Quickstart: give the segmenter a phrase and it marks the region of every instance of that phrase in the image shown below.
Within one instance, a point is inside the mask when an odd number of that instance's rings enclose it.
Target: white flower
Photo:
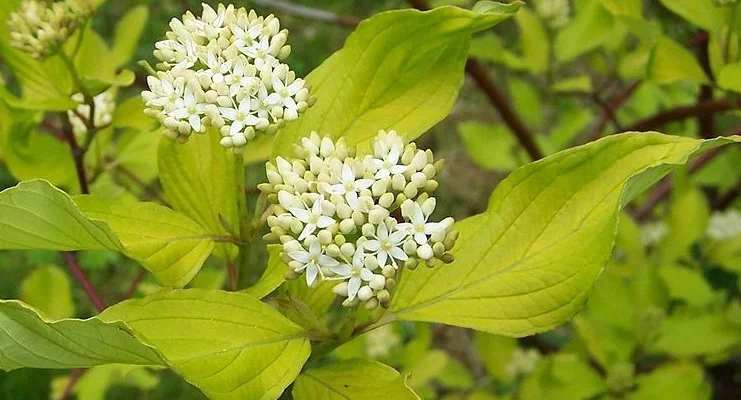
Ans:
[[[306,279],[307,285],[312,286],[319,274],[323,276],[321,268],[335,268],[339,263],[338,261],[328,256],[323,254],[322,249],[320,244],[315,242],[309,247],[309,251],[304,250],[300,250],[288,253],[288,256],[292,259],[302,264],[300,268],[296,269],[297,272],[306,271]]]
[[[296,217],[300,221],[305,224],[304,228],[298,238],[298,240],[303,240],[315,231],[317,228],[322,229],[329,227],[336,222],[333,218],[327,216],[322,213],[322,203],[324,199],[321,195],[314,203],[310,210],[305,204],[303,208],[295,207],[291,207],[288,211]]]
[[[251,100],[246,98],[235,107],[225,108],[220,108],[222,116],[231,121],[232,121],[229,133],[232,137],[233,136],[243,131],[246,126],[253,126],[259,123],[259,118],[251,114]]]
[[[723,213],[721,212],[713,213],[710,218],[707,229],[707,233],[712,239],[721,240],[732,238],[741,235],[741,212],[732,209]]]
[[[301,79],[297,79],[287,86],[282,80],[275,76],[273,76],[272,82],[274,93],[270,94],[266,99],[267,103],[275,105],[282,105],[284,108],[284,114],[287,121],[295,120],[298,116],[298,106],[294,98],[299,91],[304,88],[304,81]]]
[[[409,235],[413,236],[416,242],[421,245],[427,244],[428,240],[428,235],[432,235],[436,233],[442,228],[439,223],[427,222],[430,215],[425,215],[421,207],[418,203],[414,202],[407,210],[409,215],[403,215],[410,219],[411,223],[400,223],[398,229],[405,232]],[[402,211],[405,212],[405,207],[402,207]]]
[[[379,265],[384,266],[389,259],[393,266],[397,267],[396,260],[404,261],[408,259],[408,255],[402,250],[403,242],[407,236],[406,232],[399,230],[390,232],[385,222],[377,226],[375,239],[368,240],[363,243],[364,248],[374,253],[378,259]]]
[[[339,183],[328,187],[326,191],[330,194],[341,195],[347,195],[351,193],[356,193],[368,188],[373,184],[373,180],[369,179],[356,179],[352,166],[346,162],[343,165],[341,175],[339,178]]]
[[[142,93],[146,103],[145,113],[158,119],[168,130],[167,135],[185,142],[191,131],[203,132],[208,127],[215,127],[222,135],[221,144],[226,147],[241,147],[260,133],[273,134],[284,121],[295,120],[310,104],[309,92],[302,79],[298,79],[286,64],[280,62],[290,54],[290,46],[285,45],[288,35],[287,29],[281,31],[278,19],[271,15],[266,18],[257,16],[253,11],[221,5],[216,10],[204,3],[201,18],[188,12],[180,19],[173,18],[165,39],[156,43],[155,57],[161,61],[156,67],[161,69],[156,78],[148,79],[150,90]],[[178,93],[183,86],[194,91],[190,94]]]
[[[364,266],[363,261],[365,255],[362,248],[358,248],[353,256],[352,264],[343,263],[331,268],[331,271],[343,279],[347,279],[348,284],[347,291],[348,299],[353,300],[357,294],[362,285],[363,281],[369,282],[373,279],[374,275],[372,271]]]
[[[176,108],[166,114],[180,120],[187,120],[194,132],[201,132],[202,125],[201,122],[201,117],[205,110],[205,105],[197,99],[196,94],[190,88],[186,88],[184,92],[184,96],[175,100],[174,104]]]

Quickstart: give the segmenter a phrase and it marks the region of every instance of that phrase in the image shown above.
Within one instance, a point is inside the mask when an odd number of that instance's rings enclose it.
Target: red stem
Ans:
[[[106,306],[80,267],[75,252],[61,252],[61,254],[69,268],[84,290],[94,307],[98,312],[102,312],[106,307]]]
[[[62,394],[59,398],[59,400],[67,400],[72,393],[74,387],[81,377],[86,371],[86,369],[78,368],[72,371],[69,378],[69,381]]]

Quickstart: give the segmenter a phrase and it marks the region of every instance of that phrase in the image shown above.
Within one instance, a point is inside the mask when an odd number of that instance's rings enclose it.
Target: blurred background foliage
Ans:
[[[366,356],[388,363],[409,376],[409,384],[425,398],[458,399],[741,399],[741,304],[738,299],[741,268],[741,217],[738,196],[741,173],[741,150],[737,146],[702,157],[629,207],[623,218],[614,255],[583,312],[572,322],[549,333],[517,340],[438,325],[399,323],[374,331],[339,348],[333,356],[340,358]],[[512,20],[474,39],[470,53],[522,126],[502,118],[502,109],[478,79],[467,79],[453,113],[419,140],[420,147],[433,149],[448,162],[439,191],[437,212],[459,219],[485,210],[489,193],[512,170],[532,160],[514,131],[528,131],[542,156],[625,130],[655,130],[683,136],[709,137],[741,131],[737,103],[741,85],[741,66],[738,62],[741,10],[738,3],[706,0],[533,0]],[[138,94],[145,86],[145,73],[134,62],[152,59],[153,44],[164,35],[170,19],[188,10],[200,11],[200,0],[108,0],[95,15],[94,29],[110,42],[123,15],[134,6],[147,5],[149,16],[129,67],[137,72],[134,86],[119,89],[117,118],[137,134],[124,134],[117,144],[126,151],[114,162],[103,157],[87,161],[111,172],[95,182],[93,190],[111,196],[132,196],[157,201],[160,188],[156,176],[155,149],[159,137],[140,113]],[[204,396],[170,372],[123,366],[96,367],[84,374],[26,369],[0,374],[0,399],[60,399],[70,379],[79,379],[69,399],[200,399]],[[290,3],[262,0],[253,3],[235,0],[234,5],[253,7],[261,14],[275,13],[290,31],[291,64],[299,76],[307,74],[341,46],[355,22],[381,11],[423,4],[398,0],[296,0]],[[21,299],[53,318],[93,316],[94,312],[84,294],[68,274],[58,253],[43,251],[0,251],[0,297]],[[66,147],[57,144],[51,134],[39,139],[12,137],[18,126],[10,126],[7,108],[0,106],[0,187],[8,188],[45,165],[42,160],[70,158]],[[108,304],[159,289],[132,260],[110,252],[81,252],[79,261]],[[226,284],[225,268],[216,261],[209,261],[190,287],[218,288]],[[264,180],[264,167],[259,162],[248,168],[248,197],[255,202],[256,185]],[[346,18],[334,23],[295,15],[297,5]],[[248,264],[265,265],[267,249],[255,245]],[[241,271],[245,282],[255,282],[262,272],[253,268]],[[430,6],[450,4],[471,8],[473,2],[436,0]],[[3,80],[11,90],[14,79],[5,65],[1,67]],[[27,160],[35,152],[44,156]]]

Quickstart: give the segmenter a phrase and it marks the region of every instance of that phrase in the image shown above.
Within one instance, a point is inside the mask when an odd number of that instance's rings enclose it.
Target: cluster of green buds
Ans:
[[[58,52],[61,47],[74,32],[92,16],[94,9],[88,0],[67,0],[50,3],[42,0],[23,0],[19,8],[10,15],[8,22],[12,46],[26,52],[36,59],[42,60]]]
[[[510,362],[506,365],[505,370],[510,377],[515,378],[527,375],[534,371],[542,357],[538,350],[533,348],[525,349],[518,347],[513,350]]]
[[[607,384],[608,388],[612,394],[619,396],[629,391],[635,387],[635,365],[628,363],[616,364],[608,371],[607,378]]]
[[[157,119],[165,128],[165,135],[185,143],[192,133],[204,133],[208,126],[220,131],[222,147],[239,149],[260,133],[273,134],[287,121],[295,120],[314,102],[304,80],[298,77],[283,61],[290,53],[291,48],[287,45],[288,31],[280,28],[280,21],[274,16],[260,17],[252,10],[219,4],[216,10],[204,3],[202,16],[198,17],[189,12],[180,19],[173,19],[165,39],[155,44],[154,55],[161,61],[157,65],[159,71],[148,77],[149,90],[142,92],[146,105],[145,113]]]
[[[307,284],[312,287],[321,281],[337,281],[334,290],[337,295],[347,297],[342,304],[349,307],[362,303],[369,309],[388,305],[400,269],[414,269],[421,265],[431,267],[454,261],[449,252],[455,244],[458,234],[453,228],[454,220],[449,217],[435,223],[429,220],[436,206],[436,199],[429,194],[439,186],[435,178],[444,166],[442,161],[435,162],[432,151],[418,149],[414,143],[404,144],[402,138],[393,131],[380,131],[372,145],[373,155],[356,156],[357,149],[346,145],[343,139],[336,141],[313,132],[295,147],[295,159],[279,158],[267,164],[268,182],[259,186],[272,204],[272,212],[267,221],[271,231],[265,238],[270,242],[280,242],[283,247],[282,257],[290,268],[287,278],[295,278],[304,273]]]

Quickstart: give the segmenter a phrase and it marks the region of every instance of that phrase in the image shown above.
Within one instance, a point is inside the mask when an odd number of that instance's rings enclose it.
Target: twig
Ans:
[[[666,198],[671,193],[672,185],[671,179],[667,177],[663,180],[658,188],[652,193],[644,204],[635,211],[635,218],[639,221],[643,221],[648,217],[655,206]],[[703,154],[691,162],[688,172],[691,174],[700,169],[720,154],[726,148],[720,147],[711,150]]]
[[[253,0],[252,3],[262,6],[282,11],[289,14],[317,21],[333,23],[344,26],[353,27],[357,25],[361,20],[357,18],[337,15],[332,13],[292,3],[278,0]]]
[[[617,97],[607,104],[607,108],[605,108],[605,112],[600,120],[592,132],[589,137],[589,141],[593,141],[599,139],[607,125],[611,120],[616,121],[616,112],[635,92],[641,84],[643,82],[639,81],[631,85]]]
[[[737,183],[730,190],[720,197],[716,199],[712,202],[711,207],[715,210],[723,210],[729,207],[737,198],[741,196],[741,179],[739,179]]]
[[[716,113],[730,110],[734,108],[728,98],[724,98],[696,104],[691,106],[678,107],[667,111],[661,112],[653,116],[638,122],[627,128],[628,131],[648,131],[653,130],[671,122],[681,120],[692,117],[699,117],[705,115],[711,115]]]
[[[140,179],[132,172],[126,168],[121,165],[116,165],[115,170],[117,171],[140,188],[149,196],[154,199],[163,204],[168,204],[167,202],[158,191],[154,189],[149,185]]]
[[[238,287],[238,272],[232,260],[231,261],[230,259],[226,261],[227,269],[229,277],[230,285],[230,290],[232,291],[236,291]],[[240,250],[244,251],[244,249]]]
[[[532,160],[537,160],[543,158],[543,154],[537,146],[530,131],[516,114],[506,98],[501,93],[491,80],[485,68],[475,60],[469,59],[466,64],[466,71],[477,83],[480,89],[486,94],[490,101],[498,110],[503,120],[513,132],[520,143],[530,156]]]
[[[71,271],[86,293],[93,306],[98,312],[102,312],[106,307],[106,306],[80,267],[78,261],[76,254],[72,252],[65,251],[60,253]]]
[[[77,368],[72,371],[70,375],[69,380],[62,394],[59,398],[59,400],[67,400],[72,393],[74,387],[81,377],[87,370],[82,368]]]
[[[145,271],[144,269],[140,269],[135,278],[130,285],[128,290],[126,292],[122,300],[126,300],[131,298],[138,287],[142,281],[145,275]]]
[[[84,194],[89,194],[89,188],[86,170],[84,164],[84,157],[85,153],[84,149],[80,147],[77,141],[71,125],[67,119],[63,117],[63,122],[65,127],[62,131],[69,146],[72,155],[81,192]]]
[[[714,118],[714,114],[698,115],[698,124],[700,136],[707,139],[714,137],[715,129]],[[705,35],[706,41],[697,47],[697,57],[700,64],[706,75],[712,79],[713,73],[709,59],[707,33]],[[710,85],[702,85],[698,97],[698,104],[713,101],[713,87]]]

